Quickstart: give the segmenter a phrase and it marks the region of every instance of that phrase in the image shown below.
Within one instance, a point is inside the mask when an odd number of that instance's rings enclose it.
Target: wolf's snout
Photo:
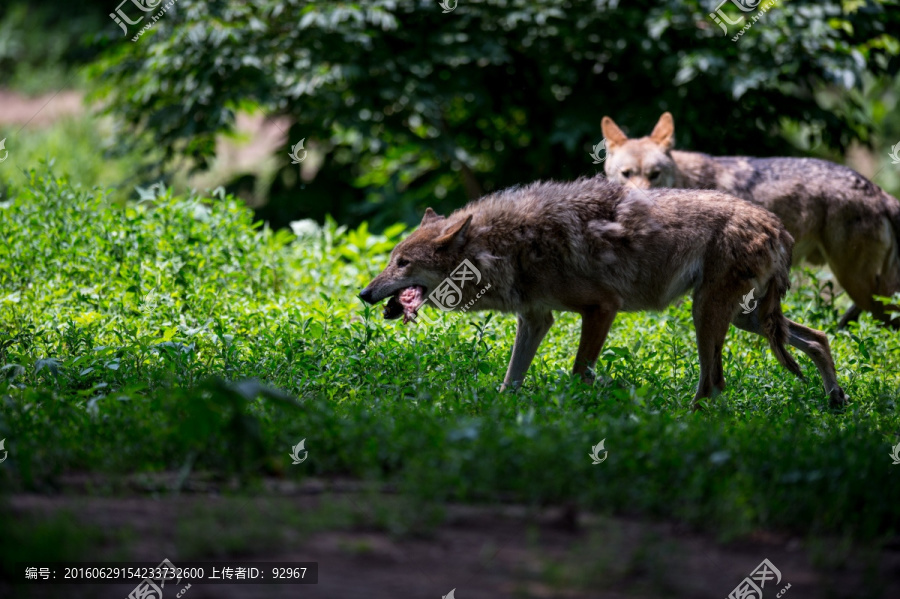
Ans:
[[[370,304],[374,304],[375,302],[372,290],[368,287],[359,293],[359,297],[364,301]]]

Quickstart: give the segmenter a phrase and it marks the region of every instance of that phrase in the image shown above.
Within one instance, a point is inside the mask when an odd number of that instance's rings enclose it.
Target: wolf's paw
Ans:
[[[505,382],[500,385],[499,392],[501,393],[508,392],[512,392],[514,393],[520,389],[522,385],[522,381],[513,382],[509,383]]]
[[[848,405],[850,401],[848,397],[842,388],[838,386],[830,391],[830,406],[835,409],[842,408]]]

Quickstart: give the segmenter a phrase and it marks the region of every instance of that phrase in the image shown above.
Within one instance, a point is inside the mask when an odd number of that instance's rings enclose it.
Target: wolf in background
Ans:
[[[847,167],[819,159],[795,158],[715,157],[700,153],[674,150],[674,123],[672,114],[665,112],[649,136],[630,140],[609,116],[604,116],[600,125],[607,144],[606,174],[612,180],[633,185],[641,189],[664,187],[678,188],[715,189],[763,206],[777,215],[794,239],[793,264],[797,265],[804,260],[816,265],[826,263],[854,303],[838,324],[843,328],[866,310],[885,323],[900,329],[900,319],[891,320],[891,312],[900,310],[896,305],[885,306],[872,296],[890,296],[900,290],[900,202],[863,176]]]
[[[717,191],[679,190],[635,191],[600,177],[568,183],[539,182],[489,195],[443,218],[428,208],[418,229],[393,249],[388,265],[359,295],[371,305],[388,298],[384,318],[414,317],[429,292],[437,288],[463,260],[470,260],[491,287],[474,305],[474,310],[498,310],[518,314],[517,331],[503,387],[519,386],[553,320],[552,309],[580,313],[582,328],[573,371],[588,380],[617,311],[661,310],[691,290],[701,374],[693,406],[725,388],[721,353],[730,324],[765,337],[780,364],[800,377],[800,368],[785,348],[785,342],[808,354],[817,367],[834,406],[848,401],[838,382],[826,335],[791,321],[782,314],[780,301],[788,288],[792,238],[772,213]],[[749,314],[741,313],[741,300],[754,289],[759,305]],[[477,286],[463,286],[460,304],[466,304],[477,291]]]

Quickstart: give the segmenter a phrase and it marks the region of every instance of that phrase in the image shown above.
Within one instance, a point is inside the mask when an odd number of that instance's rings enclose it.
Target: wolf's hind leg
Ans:
[[[838,383],[833,359],[831,354],[830,347],[827,337],[823,332],[809,328],[786,319],[789,327],[789,337],[788,342],[794,347],[804,352],[812,359],[818,370],[833,407],[838,407],[848,404],[848,399],[844,391]]]
[[[888,227],[887,231],[876,230],[870,231],[867,238],[871,242],[864,245],[860,251],[852,253],[842,261],[829,260],[829,265],[837,280],[855,304],[840,321],[839,327],[843,328],[858,317],[861,311],[867,311],[887,326],[897,329],[900,328],[900,318],[891,318],[900,312],[900,306],[879,302],[874,296],[890,296],[900,290],[900,273],[897,272],[896,245],[890,238],[892,231]],[[861,238],[866,237],[865,232],[861,230],[857,235]]]
[[[893,304],[886,305],[875,299],[874,295],[890,296],[894,292],[885,289],[878,276],[873,277],[872,280],[854,280],[845,274],[839,281],[854,302],[852,306],[839,322],[839,328],[844,328],[851,322],[857,320],[863,310],[869,311],[875,319],[879,320],[886,326],[896,329],[900,328],[900,318],[896,317],[900,311],[900,307]]]
[[[573,374],[578,375],[586,382],[594,380],[591,372],[601,351],[606,339],[609,330],[616,315],[616,311],[595,306],[591,306],[581,311],[582,319],[582,327],[580,340],[573,369]]]
[[[818,370],[833,406],[845,405],[848,401],[846,394],[838,383],[829,343],[825,334],[821,332],[796,323],[782,316],[787,325],[788,331],[787,343],[805,353],[812,359]],[[734,320],[734,325],[743,330],[765,336],[758,314],[755,312],[749,315],[738,314]]]
[[[850,322],[854,322],[857,321],[862,312],[861,308],[859,308],[856,304],[852,304],[850,308],[847,311],[842,317],[839,322],[838,327],[842,329],[846,328]]]
[[[541,342],[552,325],[554,321],[551,311],[547,310],[518,314],[517,331],[507,372],[500,390],[502,391],[509,387],[518,387],[523,380],[524,376],[532,361]]]
[[[700,379],[693,404],[694,411],[700,409],[699,400],[713,396],[724,390],[725,386],[722,362],[722,353],[725,339],[730,326],[733,313],[737,306],[736,302],[725,301],[709,292],[698,292],[695,297],[693,308],[693,318],[695,326],[700,364]]]
[[[850,288],[846,289],[855,303],[841,319],[839,323],[839,328],[844,328],[851,322],[857,320],[863,310],[869,311],[875,319],[881,321],[883,325],[895,329],[900,329],[900,306],[893,304],[884,304],[871,296],[863,296],[858,293],[871,293],[874,295],[882,295],[889,296],[893,293],[879,291],[873,292],[857,292],[856,296],[850,293]]]

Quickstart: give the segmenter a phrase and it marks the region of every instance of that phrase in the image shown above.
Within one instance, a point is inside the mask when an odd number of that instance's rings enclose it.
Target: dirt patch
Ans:
[[[50,125],[64,117],[82,115],[86,110],[83,103],[83,93],[72,90],[63,90],[38,96],[26,96],[13,91],[0,89],[0,125],[14,125],[36,127],[45,127]]]
[[[218,135],[216,143],[216,157],[209,172],[192,174],[185,183],[189,186],[204,189],[226,183],[238,174],[249,173],[261,176],[274,171],[289,158],[285,156],[275,156],[276,151],[284,147],[291,122],[287,117],[268,117],[261,113],[252,114],[238,113],[235,119],[235,133],[230,136]],[[84,104],[84,95],[79,91],[67,90],[30,97],[8,89],[0,89],[0,126],[27,127],[32,130],[47,127],[64,118],[82,116],[90,108]]]
[[[66,512],[80,525],[99,528],[127,541],[109,543],[81,560],[202,561],[237,559],[259,562],[314,561],[319,563],[318,585],[230,585],[192,584],[184,599],[274,599],[300,597],[331,599],[417,597],[437,599],[455,589],[455,599],[493,599],[499,597],[630,599],[669,597],[724,599],[764,558],[770,560],[783,575],[779,588],[765,587],[764,599],[773,598],[786,584],[792,585],[782,597],[801,599],[849,597],[900,597],[900,551],[898,547],[866,557],[834,544],[806,544],[785,535],[759,533],[746,541],[723,545],[710,536],[674,524],[576,513],[573,508],[532,510],[517,506],[490,507],[442,506],[437,524],[421,525],[430,516],[395,494],[347,490],[347,484],[334,485],[326,481],[311,481],[299,486],[269,485],[270,489],[255,497],[225,497],[216,491],[169,496],[100,497],[80,494],[59,496],[15,495],[10,503],[17,518],[43,518]],[[134,585],[44,587],[27,597],[126,598]],[[0,597],[9,593],[0,583]]]

